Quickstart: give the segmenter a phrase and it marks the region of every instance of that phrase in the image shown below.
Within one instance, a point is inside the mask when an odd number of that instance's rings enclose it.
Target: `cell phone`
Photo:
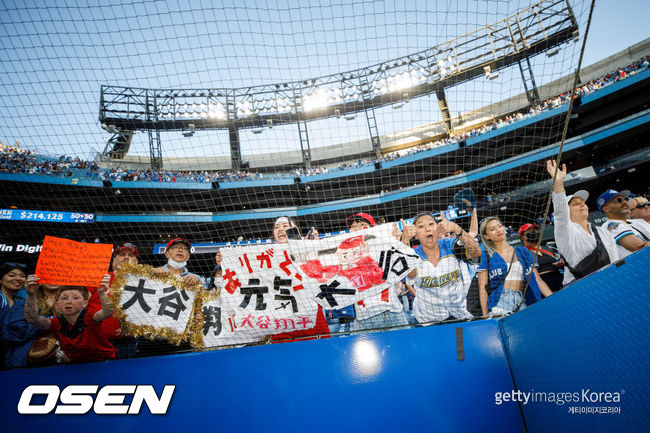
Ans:
[[[314,236],[315,229],[316,228],[312,226],[310,230],[308,232],[306,238],[312,240],[310,239],[315,239],[315,234]]]
[[[294,227],[292,227],[286,230],[286,234],[289,239],[298,240],[302,239],[299,231],[298,228]]]

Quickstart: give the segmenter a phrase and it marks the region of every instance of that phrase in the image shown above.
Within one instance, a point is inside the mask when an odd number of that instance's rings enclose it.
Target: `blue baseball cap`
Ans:
[[[604,206],[611,200],[615,197],[619,195],[626,198],[630,196],[630,190],[624,190],[620,192],[610,189],[601,194],[596,201],[599,211],[602,211],[603,206]]]

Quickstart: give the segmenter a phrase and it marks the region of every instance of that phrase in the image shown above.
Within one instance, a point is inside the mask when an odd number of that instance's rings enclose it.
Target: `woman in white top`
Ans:
[[[531,252],[523,246],[513,247],[508,244],[505,227],[498,217],[488,217],[481,222],[479,232],[485,249],[482,253],[481,261],[478,267],[479,296],[483,315],[486,316],[490,313],[497,315],[504,315],[512,312],[519,308],[523,308],[541,299],[543,294],[546,298],[552,294],[548,286],[541,278],[536,268],[535,259]]]
[[[421,243],[414,250],[421,258],[416,268],[408,275],[406,282],[414,288],[416,293],[413,305],[413,314],[418,323],[423,323],[446,320],[450,317],[458,319],[469,319],[474,318],[467,309],[467,302],[466,297],[470,279],[467,266],[463,266],[462,260],[474,261],[480,257],[480,248],[475,240],[458,225],[445,219],[441,212],[442,221],[438,224],[433,215],[427,212],[423,212],[415,216],[413,224],[405,227],[401,240],[408,245],[413,236]],[[460,241],[465,249],[462,254],[458,248],[456,253],[453,249]],[[455,233],[456,238],[444,238],[443,236],[451,232]],[[465,257],[456,257],[461,254]]]
[[[587,191],[581,190],[570,196],[566,196],[564,188],[564,182],[567,172],[565,163],[560,170],[555,161],[548,160],[545,165],[552,179],[556,171],[552,198],[554,210],[554,231],[555,241],[559,251],[565,259],[568,265],[574,268],[584,259],[592,253],[597,246],[597,242],[593,230],[597,230],[602,243],[612,263],[619,259],[615,240],[606,229],[589,224],[588,217],[589,211],[585,202],[589,195]],[[563,284],[565,286],[576,279],[569,269],[565,265]]]

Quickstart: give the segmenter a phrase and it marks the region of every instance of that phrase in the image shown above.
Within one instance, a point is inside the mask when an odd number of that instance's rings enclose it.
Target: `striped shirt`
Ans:
[[[559,193],[554,192],[552,197],[554,209],[554,231],[555,241],[559,251],[571,267],[575,267],[596,248],[597,243],[594,234],[586,232],[579,224],[575,223],[570,220],[569,207],[565,192]],[[591,225],[597,230],[612,263],[619,259],[616,242],[611,234],[604,227],[598,227]],[[575,280],[575,278],[566,266],[564,271],[563,286]]]
[[[462,261],[458,260],[453,253],[453,246],[456,240],[448,239],[438,239],[439,261],[437,267],[430,262],[420,245],[413,250],[422,258],[417,265],[418,275],[412,279],[407,277],[406,282],[414,287],[416,294],[413,305],[413,313],[418,322],[423,323],[431,321],[441,321],[446,319],[450,316],[460,319],[473,318],[467,309],[467,302],[466,298],[471,280],[469,276],[468,267],[462,265]]]

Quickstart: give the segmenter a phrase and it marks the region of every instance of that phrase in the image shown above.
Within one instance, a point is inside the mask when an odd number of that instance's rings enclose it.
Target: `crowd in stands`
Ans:
[[[378,162],[387,162],[442,146],[456,143],[492,131],[564,105],[569,102],[570,92],[565,92],[560,95],[548,99],[524,112],[518,112],[495,119],[480,127],[458,133],[453,136],[432,142],[420,144],[404,150],[387,153],[375,160],[361,159],[356,161],[344,163],[334,167],[323,167],[299,168],[285,172],[270,174],[250,170],[232,171],[192,171],[170,170],[156,171],[145,169],[114,168],[110,169],[100,168],[95,162],[82,160],[78,157],[61,156],[57,159],[41,156],[15,146],[6,146],[0,143],[0,173],[30,174],[55,176],[80,177],[99,180],[153,182],[179,182],[208,183],[216,181],[223,182],[235,182],[287,177],[303,177],[345,170],[352,168],[371,166]],[[601,77],[590,81],[577,88],[576,97],[581,97],[621,80],[649,66],[649,59],[646,57]]]
[[[69,156],[61,156],[57,159],[44,157],[35,155],[32,151],[26,151],[18,149],[4,150],[4,148],[0,154],[0,172],[5,172],[15,174],[27,174],[70,177],[74,175],[72,169],[87,171],[88,176],[99,171],[99,166],[94,162],[89,162],[77,157],[73,158]]]
[[[606,190],[596,200],[596,207],[608,217],[600,227],[589,223],[588,192],[583,190],[568,196],[563,188],[568,169],[550,160],[545,163],[549,179],[554,179],[552,196],[554,219],[545,220],[554,230],[555,246],[542,245],[541,226],[544,216],[523,223],[518,230],[504,225],[498,217],[488,216],[479,223],[475,202],[465,204],[471,215],[469,224],[457,223],[427,211],[418,213],[410,223],[392,224],[391,242],[401,242],[402,253],[416,261],[397,279],[394,286],[365,297],[362,301],[327,310],[314,301],[307,318],[312,328],[266,335],[272,341],[285,341],[331,335],[344,336],[356,331],[384,329],[439,322],[489,318],[512,314],[563,289],[573,282],[650,245],[650,206],[646,197],[625,191]],[[163,338],[152,340],[120,331],[122,323],[113,316],[114,274],[125,263],[138,264],[138,248],[131,242],[114,247],[109,271],[97,287],[86,287],[44,284],[21,263],[7,262],[0,265],[0,359],[2,368],[49,365],[65,362],[84,362],[191,350],[188,343],[174,344]],[[367,239],[374,239],[375,235],[362,236],[376,227],[375,217],[362,212],[347,217],[345,229],[350,233],[335,248],[340,265],[322,264],[318,255],[298,267],[305,275],[325,284],[336,276],[350,286],[336,290],[359,292],[384,283],[387,273],[380,266],[395,270],[389,259],[381,266],[368,255]],[[227,282],[236,274],[224,275],[221,266],[224,260],[221,251],[215,255],[216,266],[207,279],[188,271],[187,264],[191,259],[192,245],[187,239],[176,237],[168,242],[165,252],[166,265],[152,269],[157,277],[176,275],[184,286],[211,291],[222,297],[221,287],[232,293],[238,289],[228,288]],[[313,228],[305,234],[292,217],[278,217],[271,230],[272,244],[265,244],[265,254],[273,246],[288,245],[290,239],[318,239],[318,231]],[[205,309],[188,320],[204,321],[204,331],[214,325]],[[276,311],[270,299],[251,305],[251,311],[269,308],[269,316]],[[278,285],[275,300],[291,300],[290,292]],[[246,334],[248,339],[237,343],[256,344],[270,340]],[[522,246],[513,245],[508,232],[515,233]],[[263,254],[256,257],[262,268]],[[302,276],[299,284],[307,284]]]

